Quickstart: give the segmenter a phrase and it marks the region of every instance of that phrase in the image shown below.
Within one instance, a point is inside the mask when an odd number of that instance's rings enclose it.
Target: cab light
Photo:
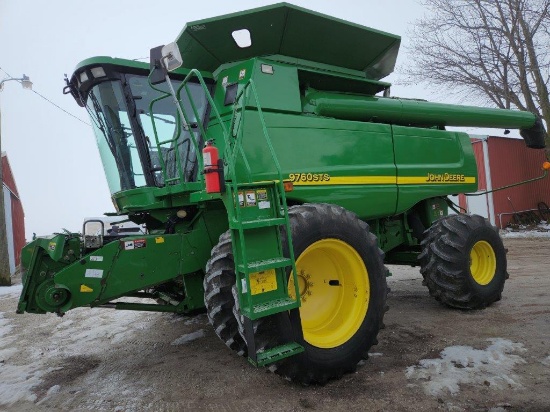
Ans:
[[[91,73],[94,78],[98,78],[106,76],[106,75],[105,71],[103,67],[95,67],[90,69]]]
[[[80,82],[83,83],[89,80],[88,76],[84,70],[81,74],[80,72]]]

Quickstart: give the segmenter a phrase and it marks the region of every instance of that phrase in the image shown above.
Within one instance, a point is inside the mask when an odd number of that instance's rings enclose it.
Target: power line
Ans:
[[[33,89],[31,89],[31,91],[54,106],[68,115],[85,124],[89,126],[91,126],[91,124],[87,122],[72,114],[55,103],[37,91]],[[2,68],[0,66],[0,70],[6,74],[7,76],[11,78],[12,76]]]

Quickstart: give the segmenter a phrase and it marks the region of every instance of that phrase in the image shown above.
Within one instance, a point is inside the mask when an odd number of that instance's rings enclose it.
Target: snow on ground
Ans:
[[[522,353],[527,351],[522,344],[499,338],[487,340],[492,343],[485,349],[475,349],[469,346],[453,346],[445,348],[441,353],[441,359],[422,359],[418,365],[408,367],[406,373],[407,378],[420,384],[428,395],[438,396],[448,392],[453,395],[458,393],[462,384],[484,385],[494,389],[522,388],[519,377],[513,373],[514,366],[525,363],[525,360],[514,352]]]
[[[169,323],[181,322],[182,326],[193,329],[207,324],[207,317],[203,315],[190,318],[181,316],[167,316],[161,317],[155,313],[110,310],[102,308],[79,308],[71,311],[61,318],[53,314],[37,315],[29,314],[15,315],[15,305],[22,290],[22,284],[0,288],[0,374],[0,410],[21,401],[35,402],[39,405],[64,388],[65,382],[60,384],[51,378],[64,373],[71,373],[72,369],[85,368],[87,363],[92,363],[117,345],[135,340],[159,321]],[[112,387],[113,396],[117,396],[121,388],[120,382],[128,380],[124,367],[113,372],[97,371],[92,369],[84,379],[97,379],[101,387]],[[202,328],[193,332],[185,334],[173,341],[171,345],[181,345],[206,337],[206,331]],[[37,316],[40,316],[40,323],[34,321]],[[136,299],[127,299],[124,301],[140,301]],[[33,326],[22,328],[27,323]],[[64,359],[70,360],[63,364]]]
[[[9,406],[19,401],[37,401],[36,388],[44,384],[44,378],[53,371],[60,369],[51,367],[48,363],[52,359],[77,358],[83,354],[90,357],[109,351],[114,344],[132,340],[134,335],[151,328],[152,324],[158,321],[158,317],[147,313],[128,311],[119,311],[102,309],[78,308],[60,318],[52,314],[42,315],[42,322],[31,330],[16,330],[16,319],[10,319],[11,314],[0,312],[0,411],[3,406]],[[0,288],[0,299],[15,299],[21,291],[21,285]],[[182,344],[205,336],[204,329],[181,337],[173,344]],[[54,386],[46,388],[45,399],[60,390]],[[28,346],[24,343],[29,339],[39,339]],[[25,314],[15,316],[38,316]],[[114,391],[120,390],[114,385]]]
[[[187,334],[181,336],[177,339],[172,342],[171,345],[177,346],[178,345],[182,345],[195,340],[203,337],[207,335],[206,334],[205,330],[202,329],[197,331]]]
[[[15,336],[11,334],[13,327],[12,323],[6,318],[4,313],[0,311],[0,404],[10,405],[20,400],[35,401],[36,395],[31,392],[31,388],[40,383],[40,379],[41,373],[38,373],[38,368],[34,365],[17,366],[9,363],[9,359],[17,352],[15,345]],[[5,289],[11,289],[14,287],[9,287]],[[7,292],[2,295],[7,296]]]
[[[537,226],[533,227],[520,226],[518,229],[508,228],[501,230],[500,233],[502,238],[550,238],[550,223],[549,222],[545,223],[539,223]]]
[[[4,286],[0,287],[0,298],[7,296],[16,295],[16,296],[20,295],[20,294],[22,290],[22,284],[18,284],[20,285],[16,285],[5,287]]]

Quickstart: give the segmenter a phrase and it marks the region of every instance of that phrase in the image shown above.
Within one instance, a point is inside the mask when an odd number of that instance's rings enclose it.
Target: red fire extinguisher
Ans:
[[[223,180],[223,161],[219,157],[219,151],[213,144],[213,140],[208,140],[203,149],[203,159],[206,188],[206,193],[220,193],[225,187]]]

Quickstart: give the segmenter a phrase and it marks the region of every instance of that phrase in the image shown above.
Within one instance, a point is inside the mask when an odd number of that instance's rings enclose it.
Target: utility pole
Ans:
[[[9,256],[7,240],[7,234],[5,216],[4,192],[3,175],[1,164],[1,152],[2,154],[1,143],[2,139],[1,132],[1,109],[0,112],[0,180],[1,184],[0,197],[0,286],[11,286],[11,275],[9,261]],[[32,82],[30,81],[28,76],[23,75],[22,78],[7,78],[0,81],[0,92],[2,91],[4,83],[8,81],[16,81],[20,82],[24,89],[32,89]]]

